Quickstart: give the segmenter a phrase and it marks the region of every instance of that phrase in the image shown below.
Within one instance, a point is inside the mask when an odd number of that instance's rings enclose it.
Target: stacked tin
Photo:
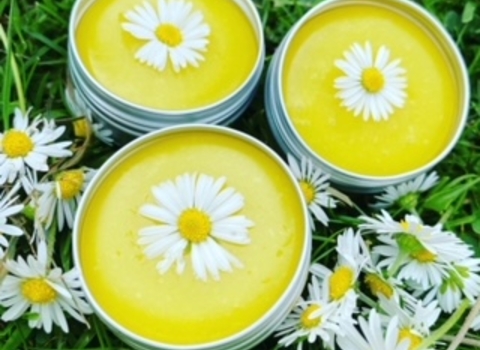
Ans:
[[[244,112],[252,99],[262,73],[265,55],[262,25],[252,0],[235,0],[231,1],[243,12],[256,38],[257,45],[253,67],[241,84],[227,95],[217,100],[192,108],[157,108],[133,102],[127,97],[118,95],[99,81],[88,67],[85,61],[91,57],[81,57],[77,37],[77,29],[95,0],[80,0],[75,3],[71,14],[69,31],[68,58],[69,76],[75,90],[75,97],[82,100],[77,102],[70,94],[66,94],[70,105],[85,105],[95,122],[112,131],[114,140],[119,144],[123,144],[137,137],[154,130],[169,126],[191,123],[200,123],[226,125],[230,124]],[[152,69],[152,76],[163,74]],[[95,52],[95,56],[102,56],[104,52]],[[197,88],[200,96],[202,87],[198,84]],[[158,101],[166,98],[158,95]],[[202,61],[199,66],[193,69],[201,69]],[[181,80],[182,76],[178,74],[177,78]],[[223,86],[217,86],[220,91]],[[222,30],[229,31],[228,27]],[[188,85],[189,89],[195,88]]]

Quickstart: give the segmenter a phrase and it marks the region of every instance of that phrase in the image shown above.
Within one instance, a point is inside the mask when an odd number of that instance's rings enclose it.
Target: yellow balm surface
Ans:
[[[102,309],[121,326],[147,339],[170,344],[199,344],[219,340],[239,332],[261,318],[279,299],[287,289],[300,263],[305,243],[305,222],[301,196],[283,169],[263,151],[244,141],[219,133],[208,131],[189,131],[178,134],[159,137],[130,152],[122,161],[118,162],[100,182],[81,219],[79,249],[81,264],[88,288]],[[178,276],[174,267],[161,276],[155,268],[160,259],[148,260],[137,243],[139,228],[159,224],[140,215],[139,208],[146,203],[156,203],[151,192],[151,187],[186,173],[203,173],[216,178],[227,176],[226,187],[232,187],[245,197],[245,205],[239,213],[254,221],[254,227],[249,229],[251,244],[240,246],[219,241],[218,243],[243,262],[244,268],[236,268],[230,273],[222,273],[219,282],[210,278],[205,282],[195,278],[188,252],[186,258],[186,271]]]
[[[295,129],[310,148],[325,160],[344,170],[367,176],[392,176],[415,170],[427,164],[440,154],[451,139],[459,120],[459,108],[458,85],[453,71],[445,56],[429,34],[417,22],[392,10],[381,6],[353,4],[328,10],[309,20],[297,33],[288,49],[283,72],[283,92],[287,110]],[[401,66],[405,69],[408,86],[406,90],[407,98],[404,107],[396,110],[387,121],[364,121],[361,115],[357,117],[341,105],[342,100],[334,96],[339,92],[334,85],[335,80],[346,74],[333,63],[344,58],[343,54],[356,42],[364,46],[367,41],[371,43],[375,55],[382,44],[390,50],[390,61],[401,58]]]
[[[241,8],[232,0],[188,0],[193,6],[193,12],[199,11],[203,14],[205,23],[209,25],[211,31],[206,52],[201,52],[205,60],[200,62],[199,67],[188,67],[178,72],[174,72],[170,60],[165,70],[160,72],[135,59],[135,53],[148,42],[136,38],[120,26],[127,21],[125,13],[144,3],[143,0],[97,0],[92,2],[79,21],[76,31],[76,42],[80,58],[92,76],[106,89],[117,96],[127,101],[144,107],[165,110],[184,110],[204,107],[217,102],[229,96],[244,84],[254,69],[259,53],[259,43],[252,24]],[[157,6],[157,1],[148,0],[152,5]]]

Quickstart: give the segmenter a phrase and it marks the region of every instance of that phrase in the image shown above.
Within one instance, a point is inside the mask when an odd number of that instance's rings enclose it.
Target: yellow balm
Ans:
[[[305,256],[306,236],[305,210],[300,192],[286,172],[270,155],[249,142],[218,132],[207,130],[188,130],[183,132],[151,139],[132,150],[112,167],[99,181],[85,208],[79,223],[79,256],[86,284],[93,297],[104,312],[122,327],[148,340],[175,345],[188,345],[212,342],[231,336],[249,327],[267,313],[285,293]],[[184,274],[177,274],[174,267],[161,276],[155,266],[161,259],[148,260],[137,241],[140,228],[159,224],[138,214],[140,207],[147,203],[155,203],[151,188],[184,173],[204,173],[215,178],[226,177],[226,186],[232,187],[245,197],[245,205],[239,213],[255,223],[248,231],[252,242],[246,245],[234,245],[219,240],[219,244],[240,260],[245,265],[230,272],[222,272],[218,281],[208,279],[205,283],[194,276],[189,253],[185,254],[186,266]]]
[[[82,62],[96,81],[108,91],[122,99],[139,106],[154,109],[174,111],[196,109],[211,105],[225,99],[242,87],[253,73],[260,56],[260,44],[252,23],[238,3],[244,1],[224,0],[187,0],[192,6],[191,14],[198,13],[203,14],[203,22],[208,28],[198,25],[208,41],[204,51],[197,51],[196,58],[199,54],[204,58],[195,60],[197,67],[191,64],[175,72],[171,57],[167,57],[165,69],[161,71],[138,60],[134,56],[150,41],[139,39],[123,28],[125,23],[131,22],[126,15],[139,6],[146,6],[144,0],[98,0],[92,2],[78,21],[75,39],[78,52]],[[179,33],[177,26],[167,23],[158,27],[150,33],[154,36],[157,43],[161,41],[174,50],[188,39],[185,31]],[[150,1],[146,2],[156,8],[158,1]],[[158,46],[149,55],[159,55]],[[197,33],[191,39],[196,40]]]
[[[290,119],[295,129],[308,146],[323,159],[345,171],[366,176],[394,176],[413,171],[426,165],[440,155],[452,139],[459,122],[460,99],[458,95],[459,85],[449,60],[438,44],[420,23],[396,10],[382,5],[352,3],[326,10],[307,21],[297,32],[288,48],[282,73],[283,95]],[[347,110],[338,96],[339,90],[335,85],[337,79],[345,74],[334,62],[345,59],[344,53],[350,49],[355,42],[362,46],[370,44],[375,55],[382,45],[389,49],[390,61],[400,59],[407,85],[404,90],[406,97],[403,106],[394,110],[387,120],[363,120],[362,115],[355,117],[353,111]],[[372,93],[384,88],[385,80],[374,70],[369,70],[362,76],[364,88]]]

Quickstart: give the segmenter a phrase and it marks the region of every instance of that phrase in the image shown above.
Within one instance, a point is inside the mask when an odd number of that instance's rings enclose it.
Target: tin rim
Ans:
[[[428,170],[436,165],[450,153],[460,137],[467,122],[470,98],[469,77],[462,56],[458,48],[448,33],[437,19],[421,6],[408,0],[386,0],[379,3],[373,0],[326,0],[311,9],[293,26],[284,39],[278,52],[279,58],[277,62],[277,67],[273,67],[277,74],[272,74],[272,80],[275,86],[275,94],[281,107],[281,116],[275,116],[282,119],[294,136],[295,140],[303,150],[336,173],[341,174],[346,179],[350,178],[352,182],[365,181],[366,184],[375,181],[380,186],[384,186],[408,179]],[[437,34],[434,40],[439,41],[440,47],[445,53],[446,57],[455,73],[461,94],[459,98],[458,121],[455,130],[448,143],[437,156],[422,166],[412,170],[395,175],[381,176],[365,175],[344,169],[328,161],[311,149],[301,137],[291,121],[285,104],[284,95],[282,87],[285,58],[289,45],[301,27],[312,18],[326,10],[340,6],[347,6],[354,3],[367,4],[398,9],[399,5],[404,6],[403,13],[408,10],[417,15],[422,26],[431,26],[423,29],[430,33]]]
[[[79,272],[80,280],[86,296],[94,311],[105,324],[135,343],[155,349],[188,350],[226,349],[235,346],[242,348],[255,338],[255,344],[269,335],[283,319],[303,291],[307,278],[311,252],[311,232],[308,219],[308,211],[302,196],[301,188],[291,171],[279,155],[263,143],[249,135],[233,129],[221,126],[200,124],[188,124],[169,127],[141,136],[123,147],[104,163],[94,176],[87,187],[80,201],[74,223],[72,244],[74,262]],[[303,220],[305,227],[303,234],[304,240],[299,260],[291,281],[276,302],[258,319],[252,324],[237,333],[216,341],[192,345],[178,345],[159,342],[144,338],[134,333],[118,323],[105,312],[94,297],[84,277],[80,254],[80,239],[81,233],[80,224],[85,214],[85,209],[90,199],[94,194],[96,189],[109,174],[111,170],[118,162],[132,154],[138,146],[160,137],[180,133],[186,131],[204,131],[224,134],[243,141],[252,145],[266,154],[280,167],[290,180],[296,192],[298,201],[302,208]]]
[[[257,36],[258,46],[257,58],[249,74],[241,85],[231,93],[215,103],[196,108],[181,110],[168,110],[151,108],[133,103],[122,98],[114,94],[96,80],[88,70],[81,59],[76,44],[76,28],[78,23],[83,15],[83,12],[80,8],[81,3],[86,5],[85,10],[89,7],[94,0],[77,0],[74,5],[71,12],[69,22],[69,49],[72,53],[72,64],[76,64],[81,67],[82,74],[97,90],[109,98],[129,108],[142,111],[153,114],[158,114],[166,116],[175,116],[187,114],[194,114],[206,112],[227,103],[236,96],[242,94],[249,84],[257,85],[261,74],[259,74],[263,69],[265,54],[264,35],[260,18],[255,6],[251,0],[232,0],[243,12],[251,24],[253,29]]]

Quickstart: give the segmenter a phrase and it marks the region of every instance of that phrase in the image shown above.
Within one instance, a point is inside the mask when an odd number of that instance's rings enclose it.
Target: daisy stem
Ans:
[[[5,49],[10,60],[10,66],[17,92],[19,103],[19,107],[23,113],[27,112],[26,111],[26,103],[25,98],[23,92],[23,85],[20,76],[19,69],[11,48],[11,44],[5,31],[1,23],[0,24],[0,39],[2,42]],[[8,119],[5,115],[7,113],[4,113],[4,130],[8,128],[10,123]],[[10,10],[13,12],[13,5]],[[13,17],[11,12],[10,17],[11,18]]]
[[[403,264],[405,260],[406,255],[405,253],[400,251],[394,263],[387,272],[389,277],[394,277],[397,273],[400,268]]]
[[[376,309],[377,305],[377,303],[372,299],[363,293],[361,292],[360,291],[359,296],[360,300],[362,301],[372,308]]]
[[[455,312],[451,315],[449,319],[443,323],[440,327],[421,343],[417,350],[423,350],[428,348],[447,333],[458,321],[463,314],[468,308],[470,304],[469,300],[465,299],[460,305]],[[456,349],[456,347],[450,347],[446,350]],[[463,337],[459,339],[461,340]]]
[[[480,297],[479,297],[476,302],[472,309],[470,311],[466,319],[455,338],[454,339],[449,346],[447,350],[455,350],[465,337],[476,316],[479,314],[480,310]],[[469,301],[465,300],[464,303]]]
[[[471,338],[469,337],[464,337],[461,341],[462,344],[475,347],[478,348],[480,348],[480,340]],[[456,338],[456,336],[448,335],[444,335],[441,339],[442,341],[449,342],[453,342]]]

